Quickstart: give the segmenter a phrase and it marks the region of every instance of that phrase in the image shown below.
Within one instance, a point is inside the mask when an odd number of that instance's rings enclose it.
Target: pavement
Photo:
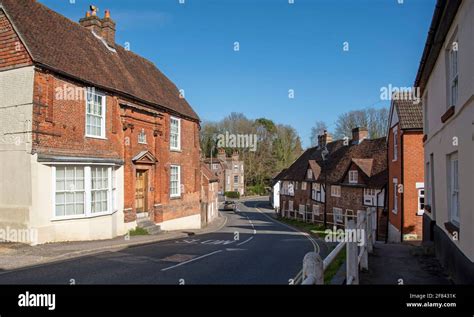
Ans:
[[[293,284],[297,274],[301,271],[302,259],[306,253],[320,248],[321,242],[278,221],[272,217],[274,210],[265,208],[266,202],[262,199],[240,201],[237,205],[237,211],[221,211],[222,218],[227,220],[212,228],[192,234],[184,233],[167,233],[160,236],[156,242],[152,236],[134,237],[124,244],[123,239],[118,239],[115,246],[109,241],[103,246],[100,241],[85,243],[70,243],[48,249],[48,245],[35,247],[44,249],[42,255],[50,255],[49,262],[16,269],[5,269],[8,253],[1,256],[0,284],[165,284],[169,285],[186,284],[266,284]],[[77,251],[77,245],[95,247],[94,253],[76,253],[88,251],[82,247]],[[66,252],[67,258],[57,258],[56,256],[65,257],[60,252]],[[14,255],[11,259],[19,257]]]
[[[89,255],[109,250],[110,251],[117,250],[129,247],[149,244],[172,239],[185,238],[192,235],[200,235],[216,231],[223,227],[228,219],[225,215],[220,214],[217,218],[202,229],[195,230],[163,231],[155,235],[129,236],[121,236],[113,239],[89,241],[75,242],[52,243],[34,246],[16,243],[0,243],[0,272],[7,270],[22,268],[56,261],[65,260],[86,255]]]
[[[434,255],[426,253],[421,245],[411,244],[406,243],[400,244],[394,244],[376,243],[373,254],[369,255],[369,270],[366,272],[361,272],[359,277],[360,284],[383,285],[448,285],[452,283],[437,260]]]

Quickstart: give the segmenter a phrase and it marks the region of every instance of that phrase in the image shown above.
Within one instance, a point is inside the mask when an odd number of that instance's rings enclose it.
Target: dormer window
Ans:
[[[349,171],[349,183],[352,184],[357,184],[358,182],[358,172],[356,170],[353,170]]]
[[[138,143],[143,144],[147,144],[146,135],[145,131],[143,128],[140,133],[138,135]]]

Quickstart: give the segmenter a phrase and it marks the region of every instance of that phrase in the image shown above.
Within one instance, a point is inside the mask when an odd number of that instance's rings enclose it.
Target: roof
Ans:
[[[309,165],[317,163],[321,170],[317,181],[335,184],[343,182],[344,177],[353,162],[368,176],[367,186],[381,188],[386,184],[388,176],[387,171],[387,146],[384,137],[376,139],[366,139],[358,144],[343,145],[343,139],[327,144],[328,153],[327,160],[323,160],[321,156],[322,149],[315,147],[307,150],[290,166],[281,179],[292,181],[302,181],[306,180],[306,171]],[[310,163],[313,159],[315,163]]]
[[[421,100],[417,104],[412,100],[394,100],[393,102],[394,108],[397,112],[398,117],[399,121],[399,125],[400,129],[406,130],[415,129],[423,129],[423,108]]]
[[[218,178],[209,168],[206,164],[202,163],[201,164],[201,170],[203,175],[207,178],[209,182],[218,182]]]
[[[367,159],[361,159],[353,158],[352,161],[355,164],[368,176],[370,177],[372,174],[373,158]]]
[[[423,93],[424,88],[433,69],[444,44],[448,32],[453,22],[459,7],[463,0],[437,0],[436,6],[434,12],[424,49],[415,81],[414,87],[419,87]]]
[[[151,62],[118,45],[115,45],[116,53],[110,50],[89,30],[33,0],[0,0],[0,6],[4,8],[5,12],[27,48],[35,64],[101,89],[116,92],[158,108],[172,112],[194,120],[199,120],[198,116],[184,98],[180,97],[178,88]]]

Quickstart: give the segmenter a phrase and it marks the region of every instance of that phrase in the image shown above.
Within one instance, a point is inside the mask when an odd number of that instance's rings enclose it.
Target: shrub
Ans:
[[[227,191],[229,192],[225,192],[224,195],[225,197],[233,199],[239,199],[240,197],[240,193],[235,191]]]

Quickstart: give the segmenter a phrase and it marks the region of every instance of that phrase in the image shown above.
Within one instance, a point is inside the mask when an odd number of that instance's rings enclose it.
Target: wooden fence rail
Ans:
[[[310,252],[306,254],[303,260],[302,281],[302,285],[319,285],[324,284],[324,273],[344,248],[346,248],[346,284],[350,285],[355,284],[359,284],[359,269],[368,270],[369,266],[368,259],[368,254],[373,253],[373,246],[375,242],[376,223],[376,215],[374,210],[368,208],[367,211],[357,211],[357,222],[352,218],[346,217],[346,223],[344,231],[344,240],[338,244],[324,260],[321,257],[317,252]]]

